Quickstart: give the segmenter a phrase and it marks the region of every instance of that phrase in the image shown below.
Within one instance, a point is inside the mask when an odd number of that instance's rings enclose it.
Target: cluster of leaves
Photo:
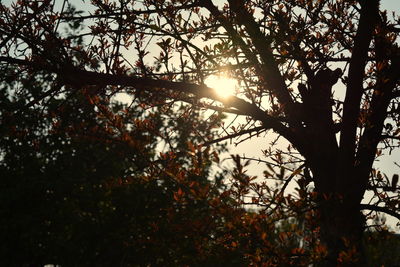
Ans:
[[[214,115],[207,123],[200,121],[198,112],[184,105],[158,106],[149,99],[146,104],[134,100],[128,105],[113,101],[111,96],[98,94],[104,89],[93,87],[64,87],[62,93],[52,94],[40,103],[35,103],[35,96],[56,89],[53,77],[42,73],[17,73],[16,69],[3,66],[4,75],[1,85],[1,185],[1,230],[3,243],[1,247],[2,265],[19,265],[56,263],[63,266],[86,265],[113,265],[117,263],[122,266],[138,265],[213,265],[229,262],[234,265],[299,263],[307,259],[305,249],[300,248],[301,233],[293,234],[297,225],[293,222],[284,227],[277,227],[277,223],[286,217],[283,211],[271,213],[244,210],[245,198],[256,186],[254,179],[247,176],[239,157],[234,157],[237,165],[231,173],[223,173],[210,180],[212,162],[219,162],[218,154],[225,146],[205,147],[194,145],[215,136],[213,128],[220,118]],[[226,183],[226,177],[232,177],[230,183]],[[259,191],[266,199],[267,193]]]
[[[391,151],[399,147],[399,91],[397,70],[399,66],[399,18],[379,10],[379,1],[306,0],[268,1],[229,0],[218,7],[212,0],[145,1],[93,1],[85,7],[87,12],[79,12],[66,0],[58,8],[51,0],[35,1],[22,0],[7,7],[0,3],[1,69],[1,166],[2,182],[2,232],[7,243],[1,250],[4,255],[11,255],[13,251],[24,251],[19,263],[43,264],[50,261],[64,265],[90,264],[111,265],[117,257],[120,264],[183,265],[230,263],[240,265],[305,265],[316,262],[327,255],[328,265],[363,259],[359,246],[365,221],[360,209],[383,212],[400,217],[396,210],[399,204],[398,175],[390,179],[373,168],[374,159],[381,154],[378,144]],[[234,170],[212,178],[211,168],[223,146],[208,147],[211,144],[245,134],[263,133],[271,129],[290,143],[285,152],[272,146],[264,150],[268,168],[263,182],[246,175],[243,157],[233,156]],[[237,96],[224,99],[203,84],[207,75],[224,72],[239,79],[240,89]],[[227,136],[216,139],[214,128],[220,124],[223,112],[247,117],[243,123],[230,129],[222,127]],[[122,90],[134,98],[129,105],[115,104],[111,98]],[[369,204],[359,205],[367,189],[376,195]],[[335,93],[337,81],[346,88],[346,96]],[[288,184],[297,184],[296,194],[287,195]],[[214,115],[202,117],[201,109],[208,109]],[[252,212],[244,207],[258,207]]]
[[[46,98],[46,105],[28,105],[32,94],[45,90],[54,85],[48,76],[39,74],[23,75],[11,82],[10,78],[16,70],[4,68],[6,74],[1,86],[2,99],[1,104],[2,137],[1,142],[1,230],[3,243],[1,247],[2,265],[19,265],[56,263],[62,266],[89,265],[196,265],[200,264],[213,265],[229,262],[233,265],[291,263],[296,264],[305,260],[305,250],[299,247],[301,238],[300,232],[294,235],[296,224],[291,222],[284,227],[277,227],[277,222],[286,217],[282,212],[277,216],[264,212],[244,210],[243,199],[255,185],[245,173],[240,158],[235,157],[237,165],[231,174],[219,174],[213,181],[209,181],[212,162],[218,161],[218,152],[224,147],[204,148],[192,144],[200,142],[199,137],[214,134],[209,124],[198,125],[198,115],[195,111],[186,117],[187,109],[171,108],[170,118],[175,116],[179,117],[166,123],[166,109],[149,108],[134,102],[129,106],[92,93],[99,88],[65,88],[65,92]],[[225,183],[224,177],[230,177],[232,183]],[[160,153],[160,143],[167,147]]]
[[[193,245],[193,231],[186,229],[175,235],[179,226],[191,225],[191,220],[207,216],[209,208],[205,201],[192,199],[183,212],[177,203],[180,184],[191,183],[191,187],[210,185],[207,179],[211,162],[207,154],[202,164],[189,168],[191,159],[185,151],[187,144],[197,139],[190,127],[190,121],[197,119],[195,112],[186,117],[175,108],[174,112],[180,119],[168,125],[161,118],[165,111],[155,109],[147,110],[134,103],[129,107],[92,93],[96,88],[65,88],[65,92],[46,98],[46,105],[38,104],[28,106],[33,94],[41,94],[50,87],[54,86],[48,76],[37,74],[18,77],[18,81],[10,79],[16,70],[4,68],[5,77],[1,86],[1,135],[1,232],[3,243],[1,247],[2,265],[27,264],[43,265],[47,263],[56,263],[64,266],[87,265],[112,265],[118,261],[123,265],[135,263],[147,264],[159,260],[173,262],[182,251]],[[172,144],[160,157],[155,147],[160,143],[162,132],[176,133],[167,140]],[[209,128],[201,124],[198,130],[204,134],[212,134]],[[186,231],[187,240],[183,237]]]

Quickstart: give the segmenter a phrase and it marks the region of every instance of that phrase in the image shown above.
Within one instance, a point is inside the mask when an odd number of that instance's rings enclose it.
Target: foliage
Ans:
[[[368,258],[367,262],[368,262],[370,266],[376,266],[380,265],[387,266],[396,266],[399,261],[399,238],[398,234],[391,233],[387,231],[374,232],[370,232],[366,233],[365,240],[367,253],[365,254]]]
[[[363,240],[366,219],[381,211],[398,218],[399,190],[397,174],[388,177],[373,164],[384,153],[397,153],[399,145],[399,18],[381,9],[379,0],[263,1],[231,0],[217,5],[210,0],[157,1],[84,1],[80,11],[65,0],[59,6],[48,0],[38,1],[23,1],[8,6],[0,4],[1,68],[5,74],[2,80],[2,167],[4,188],[15,188],[4,198],[5,210],[11,221],[25,221],[13,216],[10,207],[15,204],[19,215],[29,214],[31,200],[37,201],[32,207],[57,210],[55,203],[62,205],[60,218],[76,218],[84,229],[106,228],[120,222],[118,218],[138,218],[120,229],[140,229],[137,224],[146,221],[145,235],[125,242],[146,244],[146,249],[126,252],[121,248],[122,258],[146,254],[145,263],[160,264],[159,260],[185,265],[225,262],[241,265],[305,265],[318,262],[324,266],[353,264],[366,265]],[[218,148],[210,145],[246,134],[257,135],[268,132],[277,136],[277,141],[264,146],[265,180],[246,175],[247,156],[232,156],[234,169],[215,180],[210,179],[212,160],[218,162]],[[203,83],[208,75],[221,73],[236,78],[240,86],[237,96],[222,97]],[[127,92],[133,99],[129,107],[114,105],[110,99],[119,92]],[[245,117],[240,123],[229,128],[221,122],[222,112]],[[132,206],[125,202],[129,198],[148,201],[151,212]],[[77,204],[72,195],[80,192],[81,188],[92,201]],[[119,242],[130,235],[116,231],[108,238]],[[90,234],[99,233],[78,229],[71,232],[89,234],[81,240],[94,241]],[[221,127],[226,135],[216,139],[214,127]],[[34,236],[47,231],[36,231],[26,237],[35,243],[39,239]],[[372,199],[368,204],[362,201],[366,192],[372,193]],[[296,185],[296,193],[288,194],[289,184]],[[79,211],[80,206],[92,206],[91,211]],[[279,146],[281,138],[288,142],[286,149]],[[155,191],[158,198],[149,198],[147,192]],[[165,145],[162,154],[158,154],[159,142]],[[113,209],[121,201],[125,210]],[[87,245],[93,253],[98,243]],[[257,207],[252,213],[243,207]],[[70,255],[89,253],[83,250]],[[35,222],[39,217],[27,217]],[[365,215],[361,210],[372,211]]]
[[[161,117],[169,112],[165,110],[149,110],[137,105],[128,106],[117,103],[107,103],[107,98],[101,99],[90,93],[90,88],[68,88],[72,93],[67,92],[50,99],[46,104],[23,109],[28,94],[36,90],[40,93],[49,83],[44,77],[38,75],[12,83],[3,83],[1,107],[2,115],[2,159],[0,169],[2,179],[1,196],[1,222],[3,243],[1,247],[2,265],[13,265],[57,263],[63,266],[88,265],[112,265],[119,261],[121,265],[140,264],[162,261],[174,263],[178,254],[187,255],[180,260],[186,262],[195,248],[197,236],[191,229],[176,230],[192,224],[191,220],[209,220],[210,208],[206,201],[216,193],[218,185],[208,191],[208,195],[199,200],[191,199],[184,205],[180,204],[180,187],[187,186],[194,190],[213,185],[207,180],[211,163],[209,155],[202,153],[203,164],[193,163],[200,158],[187,156],[186,147],[200,136],[193,136],[190,126],[198,119],[196,112],[174,109],[170,117],[179,116],[176,120],[168,124]],[[162,132],[178,133],[168,138],[171,147],[158,157],[156,148]],[[213,135],[207,125],[197,122],[197,133]],[[19,87],[18,95],[12,95],[12,89]]]

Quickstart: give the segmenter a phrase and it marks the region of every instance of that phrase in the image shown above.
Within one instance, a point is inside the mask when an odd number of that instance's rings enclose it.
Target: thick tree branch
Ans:
[[[363,80],[365,72],[365,67],[368,56],[368,52],[372,37],[372,33],[376,23],[379,9],[379,0],[367,0],[362,6],[358,28],[354,41],[353,51],[349,67],[348,81],[344,103],[342,127],[340,138],[340,143],[339,170],[338,177],[347,177],[346,174],[353,166],[356,147],[356,136],[357,122],[360,110],[360,104],[363,92]],[[357,181],[346,181],[350,183]],[[347,188],[352,187],[344,185]]]
[[[257,106],[235,96],[232,96],[225,98],[218,95],[215,90],[205,85],[200,85],[183,82],[175,82],[164,80],[157,80],[145,78],[139,78],[122,75],[114,75],[74,69],[67,69],[66,71],[62,71],[61,76],[67,82],[74,83],[78,82],[82,85],[99,85],[103,86],[107,85],[130,86],[140,90],[150,90],[156,88],[161,88],[171,90],[176,92],[180,92],[192,94],[200,98],[206,98],[218,101],[222,103],[227,107],[233,107],[255,120],[262,122],[264,128],[273,130],[281,135],[294,144],[302,145],[298,140],[297,136],[293,132],[274,117],[271,116],[257,107]]]
[[[290,95],[284,80],[280,72],[270,47],[270,40],[261,32],[258,24],[254,21],[254,17],[247,11],[243,1],[241,0],[229,0],[231,10],[235,12],[238,23],[244,26],[260,56],[262,61],[262,67],[266,76],[264,78],[267,85],[276,95],[278,99],[283,106],[285,111],[287,112],[289,107],[294,103]]]
[[[277,119],[267,114],[255,105],[235,96],[232,96],[224,98],[217,94],[215,90],[205,85],[200,85],[183,82],[176,82],[164,80],[159,80],[147,78],[141,78],[124,75],[101,73],[79,69],[71,66],[65,66],[57,68],[42,65],[30,61],[7,57],[0,57],[0,62],[6,62],[19,65],[29,66],[36,69],[44,69],[56,73],[64,84],[68,84],[80,86],[90,85],[103,86],[111,85],[112,86],[125,86],[132,87],[138,90],[168,89],[174,92],[188,93],[200,98],[207,98],[213,100],[219,101],[227,107],[232,107],[255,120],[262,122],[264,128],[273,130],[284,137],[292,143],[302,145],[298,140],[297,136]]]
[[[386,213],[387,214],[392,216],[400,220],[400,214],[396,212],[385,207],[382,207],[369,204],[360,204],[360,209],[363,210],[369,210]]]
[[[284,111],[291,118],[298,118],[295,114],[293,102],[285,83],[281,75],[271,52],[262,47],[266,45],[268,50],[268,43],[264,43],[256,40],[264,40],[263,36],[259,30],[257,23],[251,18],[255,25],[248,25],[248,27],[254,26],[254,31],[258,31],[261,35],[257,35],[257,32],[251,32],[251,37],[253,41],[258,43],[256,49],[260,49],[260,56],[265,56],[262,58],[263,64],[261,64],[257,58],[256,54],[251,51],[248,46],[232,25],[210,0],[203,0],[202,4],[221,24],[225,29],[234,43],[240,47],[246,57],[255,68],[259,77],[265,84],[278,99]],[[293,131],[289,130],[285,127],[286,129],[282,129],[283,134],[282,135],[291,142],[300,151],[306,151],[305,142],[299,138]],[[251,112],[261,121],[265,113],[260,110],[255,106],[256,109]],[[239,16],[243,15],[237,10],[233,10]],[[252,109],[246,101],[246,109],[248,108]],[[242,103],[235,103],[240,106]],[[264,121],[263,125],[268,125]],[[301,129],[297,128],[298,133]]]
[[[390,139],[395,140],[396,140],[400,141],[400,136],[383,135],[381,135],[380,140]]]
[[[388,66],[389,62],[385,59],[387,48],[386,50],[387,43],[384,35],[382,36],[377,35],[375,38],[375,53],[377,58],[376,69],[379,65],[384,67],[377,71],[377,79],[374,92],[366,120],[367,122],[364,132],[360,139],[359,146],[356,157],[358,175],[362,177],[368,177],[375,159],[375,155],[378,145],[381,140],[381,136],[389,105],[392,98],[392,92],[397,84],[398,76],[399,61],[397,58],[392,60],[392,64]],[[361,184],[364,190],[367,185],[367,180],[363,180]],[[364,194],[361,191],[360,194]]]
[[[363,6],[361,10],[359,25],[355,38],[352,56],[350,62],[348,78],[348,82],[344,104],[343,119],[342,129],[340,141],[340,146],[342,150],[342,156],[347,159],[354,156],[357,121],[359,113],[361,97],[363,92],[363,82],[365,66],[368,55],[368,49],[372,39],[372,32],[376,22],[378,14],[378,5],[379,1],[375,0],[368,0]]]
[[[229,37],[232,38],[233,43],[239,47],[246,56],[246,57],[250,62],[260,76],[263,76],[263,71],[260,67],[260,63],[253,51],[250,50],[249,47],[227,19],[224,16],[212,2],[211,0],[205,0],[201,2],[203,6],[218,20],[227,32]]]
[[[248,33],[260,55],[262,60],[262,65],[259,61],[254,53],[248,49],[248,46],[232,26],[232,25],[223,15],[211,1],[207,0],[202,3],[218,20],[228,33],[233,40],[242,50],[248,59],[257,70],[257,72],[261,80],[265,83],[267,88],[271,90],[275,94],[287,114],[288,112],[288,107],[292,106],[293,102],[282,76],[275,61],[272,51],[268,50],[268,43],[259,29],[258,25],[254,20],[251,15],[246,12],[241,6],[233,5],[232,9],[237,15],[239,21],[245,26]]]

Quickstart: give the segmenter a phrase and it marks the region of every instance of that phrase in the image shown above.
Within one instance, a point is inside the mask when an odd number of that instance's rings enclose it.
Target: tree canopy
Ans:
[[[322,266],[367,265],[363,240],[367,220],[382,212],[400,219],[398,174],[388,176],[373,165],[382,154],[397,153],[400,143],[400,50],[399,46],[400,18],[382,9],[379,0],[260,1],[256,0],[104,1],[23,1],[0,5],[1,120],[2,124],[1,157],[2,185],[4,189],[2,209],[7,240],[11,245],[1,251],[21,250],[21,241],[28,252],[32,246],[66,242],[70,255],[86,255],[90,250],[93,257],[84,260],[105,264],[114,257],[128,259],[123,264],[161,264],[161,260],[179,265],[214,264],[225,262],[240,265],[305,265],[316,262]],[[233,170],[213,175],[212,165],[219,162],[218,153],[225,149],[219,143],[232,138],[265,134],[277,136],[277,142],[261,144],[267,165],[262,179],[246,175],[247,157],[232,155]],[[211,74],[237,79],[238,89],[235,95],[222,96],[204,83]],[[52,247],[30,256],[20,262],[45,264],[44,259],[73,266],[67,259],[45,258],[60,247]],[[117,225],[119,229],[110,233],[105,240],[111,244],[116,240],[115,250],[106,251],[93,236]],[[224,113],[245,118],[233,126],[224,124]],[[129,104],[118,104],[113,100],[115,95],[122,92],[132,97]],[[13,234],[32,223],[38,226],[33,233],[25,230],[20,242]],[[158,255],[143,262],[134,262],[138,255]],[[67,245],[72,238],[84,242],[81,248]],[[289,143],[286,149],[276,146],[279,138]],[[290,182],[297,184],[296,192],[286,192]],[[216,136],[216,129],[223,129],[224,137]],[[66,223],[53,226],[54,221]]]

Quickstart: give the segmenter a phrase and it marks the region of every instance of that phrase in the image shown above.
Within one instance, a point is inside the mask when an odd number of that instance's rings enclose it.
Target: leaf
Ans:
[[[291,176],[295,176],[301,173],[302,169],[297,169],[293,171]]]
[[[173,193],[173,196],[174,200],[179,201],[181,200],[184,195],[184,193],[180,187],[178,190],[178,191]]]
[[[213,161],[217,163],[221,162],[220,161],[220,159],[217,152],[215,151],[212,152],[213,157]]]
[[[162,29],[158,26],[154,24],[151,25],[149,25],[149,28],[157,31]]]

